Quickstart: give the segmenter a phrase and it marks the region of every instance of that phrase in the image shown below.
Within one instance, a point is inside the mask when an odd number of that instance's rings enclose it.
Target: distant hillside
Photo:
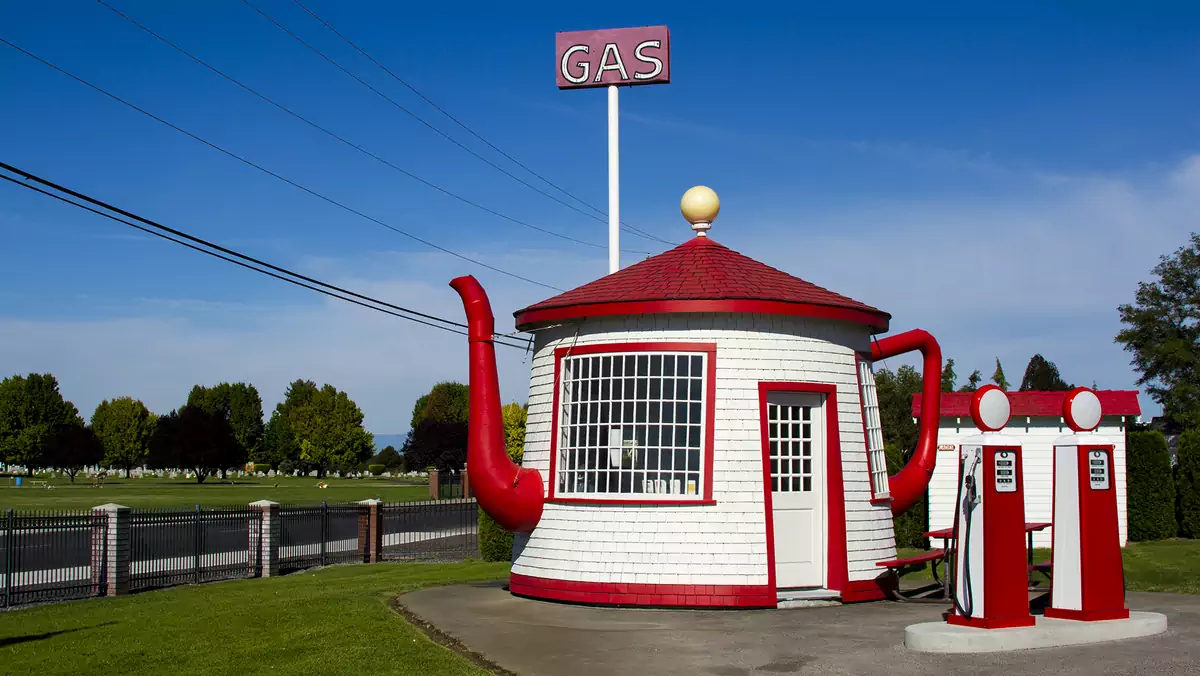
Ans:
[[[387,446],[390,445],[400,451],[407,436],[407,432],[402,434],[374,434],[376,450],[381,450]]]

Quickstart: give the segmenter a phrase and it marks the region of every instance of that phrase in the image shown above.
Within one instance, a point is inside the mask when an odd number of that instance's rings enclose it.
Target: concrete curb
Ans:
[[[1129,619],[1085,622],[1036,616],[1036,625],[1032,627],[997,629],[983,629],[951,625],[944,622],[931,622],[911,625],[905,628],[905,647],[916,652],[947,653],[975,653],[1009,651],[1097,643],[1150,636],[1164,632],[1167,628],[1167,617],[1159,613],[1131,611]]]

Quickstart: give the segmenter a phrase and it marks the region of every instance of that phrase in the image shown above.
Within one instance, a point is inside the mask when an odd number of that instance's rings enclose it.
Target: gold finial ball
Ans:
[[[686,220],[693,224],[702,223],[711,224],[720,212],[720,201],[715,191],[705,186],[695,186],[686,191],[681,200],[680,206],[682,214]]]

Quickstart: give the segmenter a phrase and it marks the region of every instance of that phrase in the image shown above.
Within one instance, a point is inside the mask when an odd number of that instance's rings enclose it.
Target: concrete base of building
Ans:
[[[1035,626],[997,629],[986,629],[952,625],[945,622],[931,622],[909,625],[905,630],[905,647],[916,652],[949,653],[971,653],[1000,652],[1097,643],[1150,636],[1164,632],[1167,628],[1167,617],[1161,613],[1132,611],[1127,619],[1096,621],[1077,621],[1037,616]]]

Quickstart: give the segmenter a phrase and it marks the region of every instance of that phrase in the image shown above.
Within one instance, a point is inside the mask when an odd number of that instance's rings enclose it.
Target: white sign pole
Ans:
[[[608,157],[609,203],[608,209],[609,223],[609,274],[617,272],[620,268],[619,231],[620,226],[619,205],[619,129],[618,106],[618,87],[611,84],[608,88]]]

